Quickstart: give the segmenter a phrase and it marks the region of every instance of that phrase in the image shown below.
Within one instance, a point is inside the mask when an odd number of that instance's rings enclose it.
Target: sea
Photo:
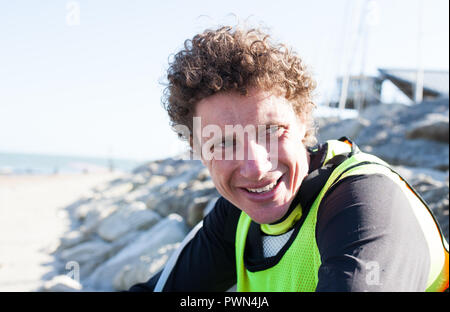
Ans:
[[[107,158],[87,157],[63,155],[30,154],[20,153],[0,152],[0,175],[41,174],[92,173],[96,173],[112,171],[131,172],[135,168],[143,163],[137,160],[125,159]]]

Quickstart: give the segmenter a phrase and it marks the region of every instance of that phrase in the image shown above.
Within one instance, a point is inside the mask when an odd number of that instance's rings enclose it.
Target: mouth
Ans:
[[[284,174],[280,177],[280,178],[273,182],[262,187],[258,188],[239,188],[246,196],[248,198],[253,201],[260,201],[267,200],[272,198],[276,195],[280,185],[283,180]]]

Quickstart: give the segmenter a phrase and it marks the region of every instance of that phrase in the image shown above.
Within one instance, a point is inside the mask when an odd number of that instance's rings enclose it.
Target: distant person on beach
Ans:
[[[269,35],[257,29],[245,29],[238,27],[223,27],[206,31],[185,42],[184,48],[174,56],[169,68],[165,104],[172,126],[191,146],[193,153],[206,166],[221,197],[217,201],[213,210],[193,229],[168,261],[164,269],[145,283],[134,285],[129,291],[225,291],[236,285],[236,291],[442,291],[448,288],[448,245],[426,204],[414,190],[382,160],[359,150],[355,143],[346,137],[317,144],[315,136],[313,92],[315,83],[300,57],[285,45],[275,44]]]

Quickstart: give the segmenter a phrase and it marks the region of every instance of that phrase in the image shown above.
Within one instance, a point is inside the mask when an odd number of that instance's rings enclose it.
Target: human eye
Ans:
[[[235,140],[232,138],[224,138],[224,139],[218,142],[217,142],[211,146],[211,151],[218,151],[231,148],[232,147],[235,145]]]
[[[265,130],[264,135],[265,136],[269,138],[278,137],[280,134],[282,127],[278,125],[269,125],[271,126],[267,126]]]
[[[223,142],[220,143],[220,147],[224,149],[227,149],[233,147],[235,145],[235,141],[234,138],[227,138],[221,141]]]
[[[267,134],[270,135],[274,135],[278,133],[280,128],[278,125],[271,125],[266,131]]]

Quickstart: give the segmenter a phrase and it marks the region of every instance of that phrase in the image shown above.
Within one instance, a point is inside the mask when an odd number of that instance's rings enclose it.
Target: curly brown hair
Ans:
[[[184,43],[184,48],[175,55],[169,67],[167,76],[168,84],[164,92],[163,104],[170,118],[172,128],[176,131],[178,125],[186,126],[189,130],[189,138],[185,134],[177,133],[180,137],[188,141],[192,148],[193,118],[196,103],[207,97],[219,92],[234,91],[246,96],[251,88],[267,91],[275,92],[279,95],[284,95],[292,104],[297,115],[307,126],[306,136],[303,141],[305,145],[310,146],[316,143],[314,121],[312,116],[315,105],[312,100],[312,93],[315,88],[316,84],[300,58],[293,51],[282,44],[271,43],[270,36],[257,29],[246,30],[235,27],[226,26],[215,30],[207,30]]]

